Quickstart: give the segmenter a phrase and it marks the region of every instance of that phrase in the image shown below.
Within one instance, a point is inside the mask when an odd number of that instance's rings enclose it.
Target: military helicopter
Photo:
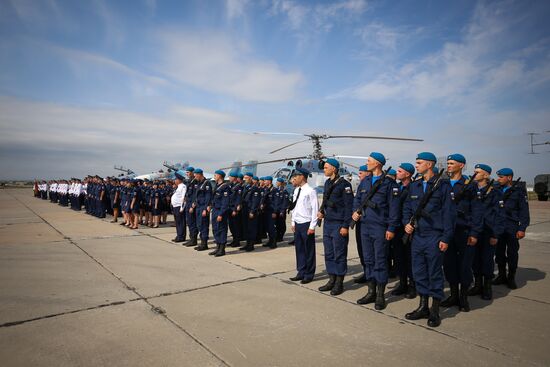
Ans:
[[[325,155],[322,150],[321,142],[330,139],[338,139],[342,138],[351,139],[372,139],[421,142],[423,139],[379,136],[343,135],[311,134],[290,133],[268,132],[254,132],[253,135],[279,135],[304,136],[308,138],[283,146],[268,153],[273,154],[290,147],[304,142],[311,141],[313,145],[313,152],[305,156],[284,158],[257,162],[258,165],[282,162],[286,162],[286,165],[275,170],[272,175],[274,179],[283,178],[288,184],[292,175],[296,169],[301,167],[305,168],[311,172],[308,182],[319,193],[323,192],[326,179],[323,170],[326,158],[337,158],[341,164],[339,171],[339,175],[351,182],[354,192],[359,184],[359,178],[356,172],[349,169],[348,167],[358,169],[355,165],[339,160],[342,159],[359,159],[366,160],[368,157],[343,155]],[[291,185],[287,185],[287,190],[292,191]],[[228,169],[229,167],[223,168]]]

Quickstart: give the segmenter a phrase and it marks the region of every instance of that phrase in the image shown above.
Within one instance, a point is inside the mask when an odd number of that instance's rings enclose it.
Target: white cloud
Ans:
[[[173,30],[158,33],[161,58],[157,64],[158,72],[179,81],[207,91],[224,94],[245,100],[271,102],[279,102],[292,99],[303,81],[302,73],[296,71],[290,72],[284,71],[274,62],[261,60],[254,57],[245,43],[230,38],[222,34],[178,32]]]
[[[494,97],[511,87],[527,88],[538,81],[533,76],[540,77],[543,70],[547,71],[550,65],[548,58],[543,58],[539,63],[527,68],[525,60],[518,55],[517,48],[511,50],[507,47],[516,40],[513,34],[518,32],[518,22],[524,20],[507,7],[509,4],[494,3],[478,5],[471,20],[465,29],[462,40],[458,42],[448,42],[438,51],[428,55],[417,61],[398,66],[387,66],[388,71],[371,80],[357,86],[337,93],[332,96],[349,97],[367,101],[391,100],[395,99],[410,100],[423,104],[440,101],[450,104],[462,104],[474,101],[478,103]],[[394,47],[397,38],[396,34],[383,27],[376,25],[368,29],[367,36],[371,41],[388,48]],[[532,49],[531,45],[524,45],[524,49]]]
[[[227,18],[231,20],[234,19],[242,17],[245,13],[245,9],[249,2],[249,0],[227,0],[225,1],[226,5],[226,10]]]

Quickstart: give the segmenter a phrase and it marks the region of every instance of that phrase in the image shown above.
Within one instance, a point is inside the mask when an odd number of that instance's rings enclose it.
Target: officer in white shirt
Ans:
[[[176,226],[177,235],[172,241],[177,243],[185,241],[185,229],[184,218],[185,214],[184,207],[184,200],[187,188],[183,182],[184,180],[184,176],[182,171],[176,171],[175,174],[176,178],[175,182],[177,186],[175,191],[171,197],[171,204],[173,212],[175,222]]]
[[[289,209],[292,209],[292,229],[294,233],[295,248],[297,263],[297,275],[289,279],[293,281],[301,281],[302,284],[306,284],[312,281],[314,277],[316,265],[315,244],[315,229],[317,225],[317,215],[319,208],[317,193],[307,182],[310,173],[307,169],[301,168],[297,168],[293,177],[293,184],[295,188],[293,195],[293,199]]]

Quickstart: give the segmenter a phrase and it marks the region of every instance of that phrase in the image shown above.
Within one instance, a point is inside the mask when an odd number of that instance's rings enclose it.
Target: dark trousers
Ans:
[[[355,229],[355,233],[357,248],[358,256],[361,264],[364,269],[365,266],[363,251],[361,237],[361,224],[360,222],[356,222]]]
[[[276,241],[276,229],[275,225],[276,219],[272,217],[274,213],[271,211],[266,211],[264,214],[264,228],[267,233],[268,236],[270,241]]]
[[[216,244],[225,245],[227,242],[228,222],[227,213],[223,213],[216,209],[212,209],[212,228],[215,241]],[[222,216],[222,221],[218,222],[217,219],[218,216]]]
[[[189,213],[190,207],[191,206],[185,206],[185,213],[187,225],[189,229],[189,233],[192,238],[198,236],[198,230],[196,220],[195,210],[193,213]]]
[[[374,281],[378,284],[386,284],[388,281],[388,264],[387,260],[388,250],[388,243],[385,239],[386,228],[370,226],[367,224],[362,224],[361,233],[361,241],[365,266],[364,265],[365,276],[367,281]]]
[[[516,232],[511,233],[506,230],[503,235],[500,237],[496,247],[496,261],[499,266],[504,266],[508,265],[509,270],[513,271],[517,269],[518,265],[519,257],[519,250],[520,246],[519,241],[516,237]]]
[[[278,213],[275,224],[276,228],[276,235],[277,241],[282,241],[287,228],[286,227],[286,213],[280,214],[282,213]]]
[[[254,214],[254,218],[251,219],[247,213],[247,221],[246,228],[247,232],[246,233],[246,237],[247,241],[253,241],[253,242],[257,241],[258,233],[258,214]]]
[[[231,212],[229,215],[228,222],[231,233],[233,238],[233,242],[238,242],[242,240],[242,222],[241,213],[239,210],[234,217]]]
[[[457,226],[454,233],[452,241],[450,241],[448,249],[444,254],[444,273],[447,280],[450,284],[460,284],[467,288],[470,286],[473,280],[472,269],[474,258],[476,251],[476,247],[467,245],[467,241],[469,236],[469,229],[461,226]]]
[[[185,214],[185,212],[180,212],[181,207],[179,206],[173,208],[174,221],[175,221],[177,235],[176,236],[176,240],[181,240],[179,241],[185,240],[186,236],[186,230],[184,222]]]
[[[195,215],[197,227],[198,232],[201,240],[204,241],[208,241],[209,235],[210,218],[209,213],[206,213],[206,216],[202,216],[203,211],[207,209],[205,207],[201,208],[197,207],[196,209],[195,207]]]
[[[410,244],[407,245],[403,243],[404,229],[403,227],[399,227],[395,232],[395,236],[392,241],[395,251],[395,256],[397,271],[399,278],[404,279],[409,278],[411,281],[413,278],[412,274],[411,255],[411,248]]]
[[[340,233],[343,223],[338,221],[329,221],[325,220],[323,230],[323,240],[325,260],[326,269],[328,274],[340,276],[345,276],[347,272],[347,254],[348,250],[349,236],[344,237]]]
[[[308,235],[307,232],[311,222],[306,223],[300,224],[296,223],[294,236],[296,260],[298,276],[308,280],[313,279],[315,273],[316,265],[315,235]]]
[[[492,279],[494,274],[494,261],[496,245],[490,245],[490,231],[484,230],[481,235],[475,247],[475,253],[473,265],[473,271],[476,276],[484,276],[488,277]]]
[[[442,266],[443,264],[443,254],[439,248],[440,234],[423,234],[415,233],[412,242],[412,263],[413,275],[418,293],[423,296],[429,296],[441,300],[444,296],[444,278]]]

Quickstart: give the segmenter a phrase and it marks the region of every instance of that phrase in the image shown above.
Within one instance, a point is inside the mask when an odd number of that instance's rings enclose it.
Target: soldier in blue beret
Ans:
[[[490,175],[492,170],[491,167],[485,164],[476,164],[475,169],[476,193],[472,205],[474,209],[474,217],[472,221],[477,240],[474,248],[475,252],[475,256],[473,264],[473,269],[476,281],[474,287],[471,288],[467,295],[481,295],[482,299],[487,300],[492,300],[492,281],[494,270],[494,263],[495,249],[498,239],[504,231],[504,223],[505,217],[504,208],[498,205],[502,198],[502,192],[489,184]]]
[[[513,170],[509,168],[504,168],[497,171],[499,187],[503,194],[501,205],[504,207],[506,216],[505,223],[505,230],[497,243],[496,254],[496,260],[499,273],[493,284],[498,285],[505,284],[511,289],[517,289],[517,284],[515,279],[519,258],[519,241],[525,237],[526,230],[530,223],[529,207],[527,193],[524,186],[513,183]],[[506,268],[508,265],[508,274],[506,274]]]
[[[319,288],[320,291],[329,291],[334,296],[343,293],[344,289],[343,283],[347,270],[347,258],[349,238],[349,227],[351,220],[353,197],[353,193],[351,185],[345,178],[339,175],[339,162],[334,159],[328,159],[323,169],[325,177],[329,177],[325,182],[324,188],[323,201],[317,216],[317,220],[324,220],[323,229],[323,242],[326,268],[329,275],[329,280],[326,284]]]
[[[246,184],[243,202],[246,210],[243,215],[246,219],[246,245],[240,248],[240,250],[249,252],[255,250],[254,246],[258,238],[258,221],[260,214],[260,206],[262,195],[261,197],[262,191],[258,184],[259,179],[251,173],[245,175]]]
[[[211,207],[212,221],[213,232],[216,244],[216,249],[208,254],[217,257],[225,256],[225,249],[227,242],[228,218],[230,207],[230,201],[231,189],[229,183],[224,182],[225,172],[221,170],[216,170],[214,177],[216,184],[216,188],[214,191]]]
[[[204,177],[202,169],[196,168],[194,172],[197,182],[197,188],[194,194],[192,207],[194,211],[199,234],[201,241],[199,245],[195,247],[195,250],[200,251],[204,251],[208,249],[208,245],[207,244],[209,236],[210,217],[212,193],[212,187],[209,181]]]
[[[261,229],[267,233],[268,242],[262,246],[273,249],[277,247],[276,240],[276,230],[275,223],[277,216],[276,189],[272,184],[273,178],[270,176],[263,177],[264,185],[262,199],[260,205],[263,213],[261,217],[262,223]]]
[[[451,192],[451,198],[454,204],[456,219],[456,224],[452,239],[447,250],[444,255],[444,274],[450,286],[450,295],[440,303],[442,307],[447,307],[457,306],[459,310],[467,312],[471,309],[467,297],[473,279],[472,274],[472,268],[475,252],[475,246],[478,241],[480,234],[477,228],[475,220],[478,216],[474,203],[477,186],[463,175],[463,170],[466,163],[466,158],[462,154],[456,153],[447,156],[447,172],[450,178]],[[481,278],[476,278],[476,283],[481,282]]]
[[[357,250],[361,265],[363,270],[365,269],[365,264],[363,250],[361,240],[361,220],[355,224],[355,234]],[[366,177],[371,176],[371,172],[369,172],[366,164],[359,167],[358,175],[361,183]],[[359,284],[363,284],[367,282],[364,271],[359,275],[354,278],[354,283]]]
[[[374,303],[377,310],[382,310],[386,308],[385,289],[388,279],[388,243],[394,238],[399,222],[399,190],[395,180],[382,176],[382,168],[385,163],[385,157],[380,153],[374,152],[369,155],[367,162],[367,168],[372,174],[362,181],[358,188],[353,204],[353,220],[357,222],[361,221],[361,240],[365,265],[364,271],[368,286],[368,293],[357,301],[358,304],[365,304]],[[371,197],[369,201],[365,203],[366,197],[375,189],[376,194]]]
[[[229,180],[230,191],[229,208],[230,215],[228,221],[229,228],[232,235],[232,242],[228,245],[231,247],[240,247],[240,243],[243,239],[242,212],[242,203],[243,185],[239,181],[239,179],[242,174],[231,173]]]
[[[276,241],[279,242],[283,241],[284,234],[286,233],[286,216],[288,208],[290,204],[289,193],[286,189],[286,181],[282,177],[278,177],[276,181],[276,192],[275,196],[276,220]]]
[[[455,224],[456,213],[451,197],[451,186],[448,180],[440,180],[439,185],[435,186],[435,176],[433,169],[437,161],[436,156],[428,151],[417,154],[416,167],[417,172],[422,175],[422,179],[410,183],[409,194],[405,200],[403,212],[403,223],[405,227],[405,232],[410,235],[414,234],[411,245],[413,274],[417,291],[420,296],[420,302],[419,307],[405,316],[408,320],[416,320],[428,318],[428,326],[433,327],[439,326],[441,322],[439,311],[439,305],[444,296],[443,255],[452,240]],[[414,226],[410,222],[421,200],[428,190],[434,191],[424,210],[423,215]],[[432,307],[428,308],[429,298],[432,297]]]
[[[396,233],[391,242],[394,248],[397,271],[399,280],[398,286],[392,290],[391,294],[395,296],[405,295],[405,298],[412,299],[416,297],[416,289],[412,272],[411,257],[411,247],[404,244],[402,240],[404,233],[404,226],[401,222],[396,229]],[[401,163],[397,169],[396,178],[399,182],[399,209],[400,217],[403,210],[403,206],[408,194],[409,186],[412,181],[412,177],[415,172],[414,166],[410,163]]]

